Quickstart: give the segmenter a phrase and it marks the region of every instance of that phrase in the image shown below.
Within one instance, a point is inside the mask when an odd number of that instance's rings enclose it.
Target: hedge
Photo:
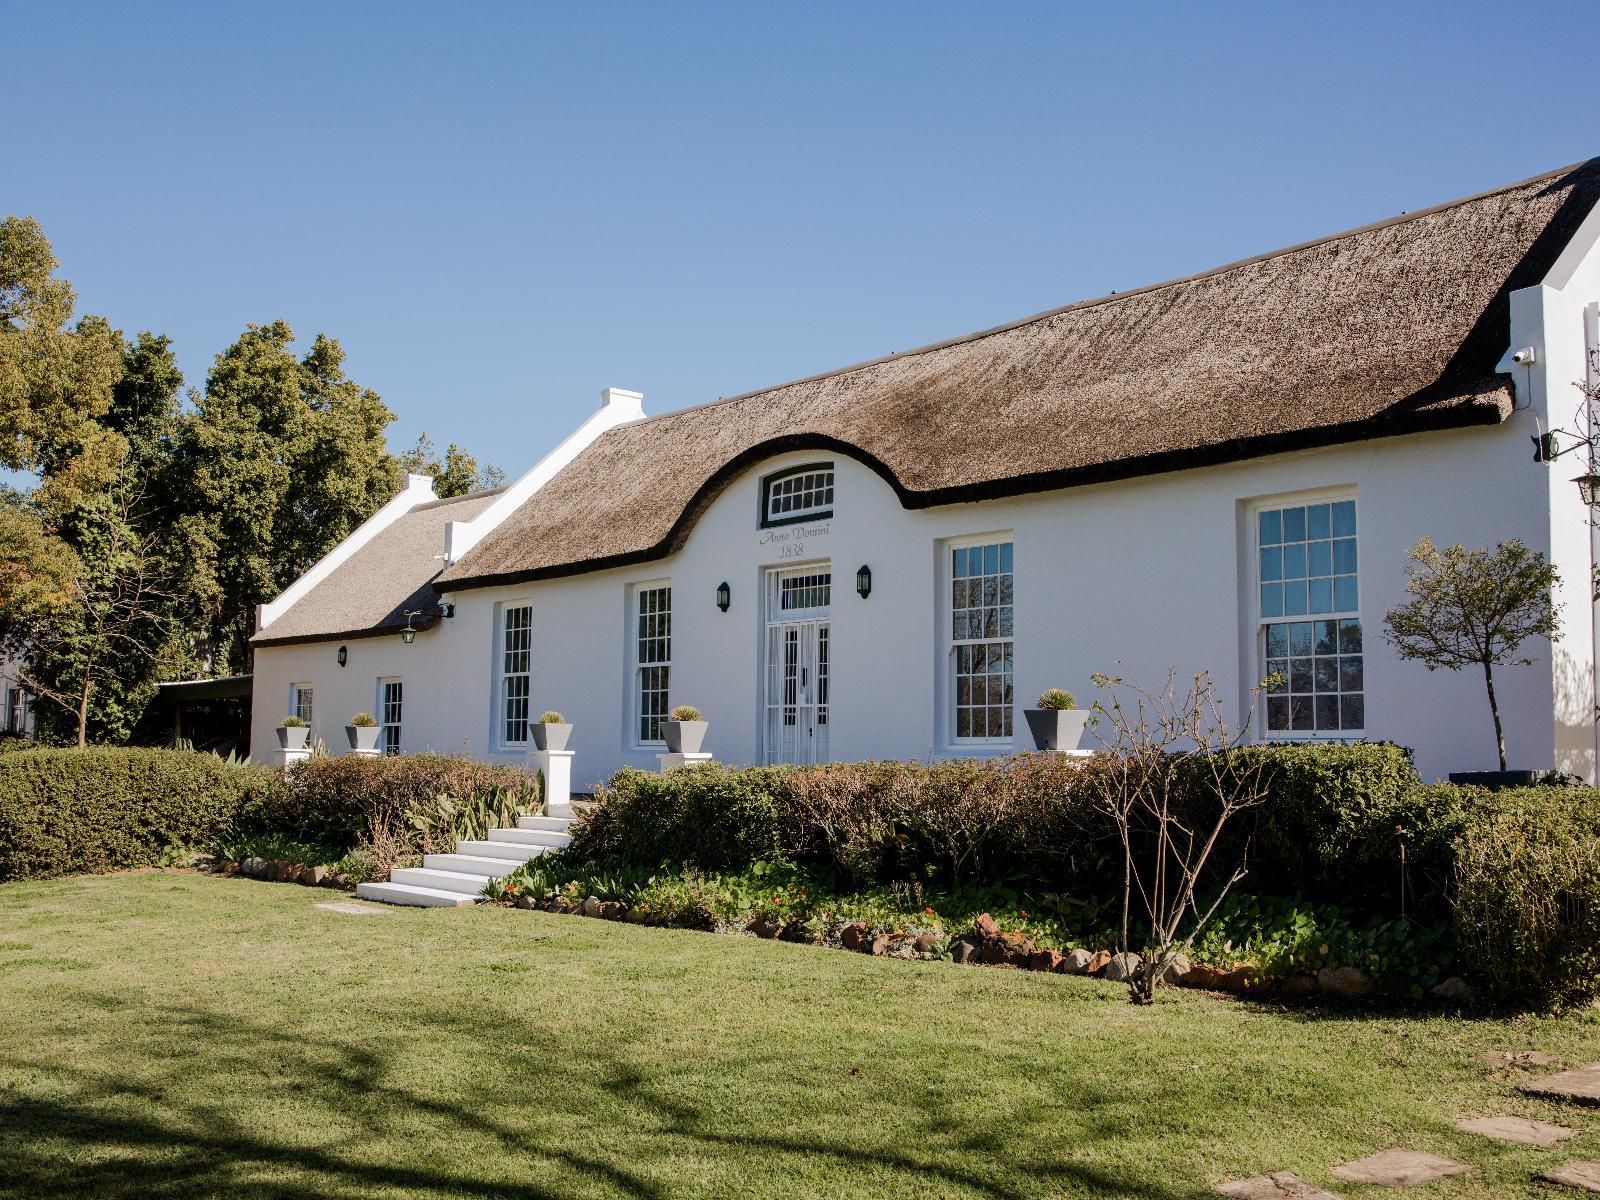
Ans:
[[[42,749],[0,755],[0,880],[46,878],[151,865],[170,846],[203,844],[220,834],[245,811],[267,803],[283,789],[281,775],[265,767],[229,765],[214,755],[176,750],[112,748]]]

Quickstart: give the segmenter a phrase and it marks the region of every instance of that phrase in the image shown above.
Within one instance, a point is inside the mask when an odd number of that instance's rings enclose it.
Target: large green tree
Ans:
[[[506,482],[505,471],[491,463],[480,464],[476,458],[454,442],[450,443],[442,457],[428,434],[423,432],[414,446],[397,458],[401,472],[433,476],[435,493],[441,498],[461,496],[477,490],[499,487]]]
[[[293,354],[293,332],[283,320],[251,327],[217,358],[184,423],[177,465],[192,491],[193,505],[178,523],[190,569],[190,588],[206,615],[205,641],[213,670],[245,671],[255,606],[274,597],[385,502],[394,492],[398,472],[383,435],[394,416],[373,391],[361,387],[343,373],[343,352],[335,340],[319,334],[303,358]]]

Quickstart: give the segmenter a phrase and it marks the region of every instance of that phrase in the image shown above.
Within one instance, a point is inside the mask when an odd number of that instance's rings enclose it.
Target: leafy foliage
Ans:
[[[669,715],[672,720],[682,722],[695,722],[703,719],[701,712],[692,705],[684,704],[673,707]]]
[[[400,472],[427,475],[433,477],[435,494],[441,498],[461,496],[477,490],[500,487],[506,483],[505,471],[487,462],[480,467],[476,458],[454,443],[449,444],[442,458],[425,431],[412,448],[397,457],[397,467]]]
[[[1051,711],[1069,711],[1077,708],[1076,698],[1068,691],[1058,688],[1050,688],[1040,694],[1036,702],[1036,707],[1042,710]]]

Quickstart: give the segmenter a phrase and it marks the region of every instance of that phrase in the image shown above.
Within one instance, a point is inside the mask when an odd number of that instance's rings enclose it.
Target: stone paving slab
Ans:
[[[1521,1091],[1533,1095],[1564,1100],[1585,1105],[1600,1105],[1600,1063],[1592,1063],[1583,1067],[1550,1075],[1518,1085]]]
[[[1541,1180],[1595,1193],[1600,1193],[1600,1161],[1573,1163],[1545,1172],[1539,1176]]]
[[[1338,1196],[1315,1186],[1288,1172],[1276,1172],[1243,1180],[1224,1183],[1216,1188],[1217,1194],[1239,1200],[1336,1200],[1342,1200]]]
[[[1471,1171],[1471,1166],[1430,1154],[1392,1147],[1370,1157],[1334,1167],[1333,1174],[1345,1180],[1391,1187],[1411,1187]]]
[[[1518,1051],[1489,1051],[1480,1056],[1482,1061],[1495,1066],[1516,1066],[1537,1067],[1558,1065],[1559,1060],[1556,1056],[1545,1052],[1533,1050],[1522,1050]]]
[[[1512,1116],[1497,1116],[1460,1121],[1456,1126],[1460,1130],[1499,1140],[1549,1148],[1557,1146],[1563,1141],[1576,1135],[1576,1130],[1540,1121]]]
[[[315,908],[320,910],[351,915],[365,915],[388,916],[394,915],[389,909],[375,905],[370,905],[353,902],[325,902],[314,904]]]

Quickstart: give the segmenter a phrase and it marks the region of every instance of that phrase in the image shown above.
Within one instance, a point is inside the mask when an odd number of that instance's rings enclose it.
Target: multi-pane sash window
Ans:
[[[1357,733],[1365,728],[1363,636],[1359,611],[1356,501],[1341,500],[1260,510],[1256,520],[1262,675],[1275,678],[1266,696],[1266,728],[1269,733]]]
[[[796,468],[769,476],[763,483],[763,525],[772,525],[830,516],[834,497],[834,469],[831,462]]]
[[[26,702],[26,694],[21,687],[13,687],[7,690],[6,699],[6,728],[8,732],[21,733],[25,731],[27,715]]]
[[[307,684],[293,684],[292,688],[293,696],[293,712],[308,728],[312,726],[314,705],[314,690],[312,686]]]
[[[781,613],[791,613],[796,611],[828,608],[831,603],[831,571],[824,571],[813,574],[782,576],[779,580],[779,609]]]
[[[528,740],[531,658],[531,605],[518,605],[505,607],[502,614],[501,684],[502,742],[508,745],[523,745]]]
[[[951,549],[951,626],[955,736],[959,739],[1009,739],[1012,735],[1013,711],[1013,546],[1007,541]]]
[[[380,717],[381,735],[380,744],[384,754],[395,755],[400,754],[403,710],[403,684],[401,680],[391,678],[380,681]]]
[[[646,744],[663,741],[662,723],[668,715],[671,665],[671,610],[672,590],[670,585],[642,587],[636,593],[636,727],[639,742]]]

